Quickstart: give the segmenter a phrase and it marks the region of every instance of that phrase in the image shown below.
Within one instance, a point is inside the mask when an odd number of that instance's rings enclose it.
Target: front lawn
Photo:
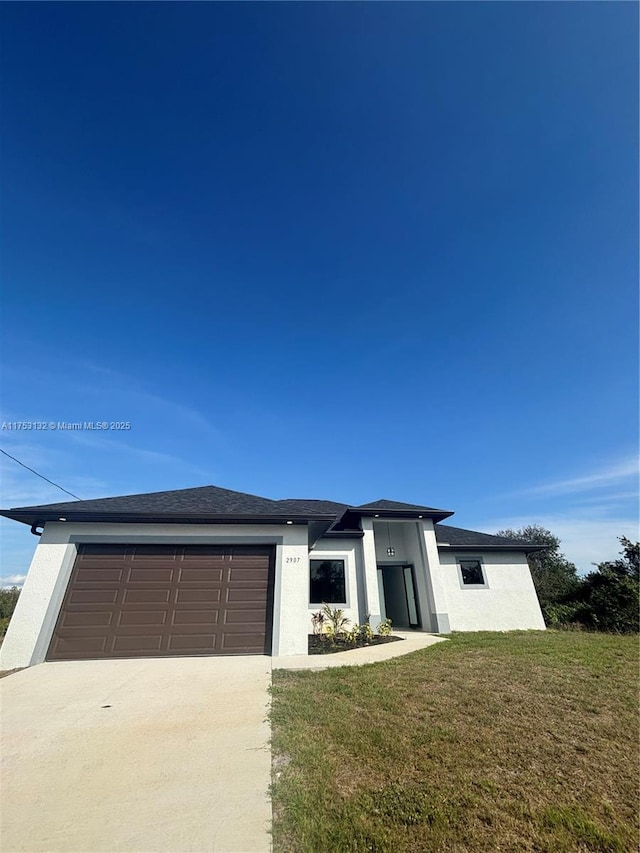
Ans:
[[[275,671],[273,675],[274,853],[328,851],[412,853],[419,851],[547,851],[551,853],[582,851],[634,851],[638,849],[638,637],[548,631],[452,635],[449,641],[396,659],[366,667],[347,667],[318,672]]]

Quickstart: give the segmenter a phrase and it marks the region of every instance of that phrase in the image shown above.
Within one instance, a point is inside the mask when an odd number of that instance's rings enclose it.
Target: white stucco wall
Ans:
[[[451,631],[459,631],[544,629],[545,625],[525,555],[517,552],[456,552],[453,547],[450,552],[441,548],[439,577],[443,587],[447,602]],[[456,558],[467,559],[481,558],[487,587],[481,589],[461,586]]]
[[[0,668],[7,669],[29,666],[44,661],[75,558],[77,542],[106,542],[126,544],[172,543],[177,544],[276,544],[272,655],[306,654],[307,648],[308,622],[308,538],[306,525],[235,525],[47,523],[37,547],[20,597],[0,652]]]
[[[339,607],[344,610],[345,615],[350,621],[351,625],[361,622],[361,611],[358,578],[358,570],[360,566],[360,540],[326,540],[320,539],[314,546],[309,555],[309,560],[343,560],[345,564],[345,575],[347,599],[347,607],[337,604],[331,604],[330,607]],[[310,603],[307,597],[308,617],[308,628],[311,633],[311,615],[323,608],[319,605]],[[309,597],[309,583],[307,578],[307,594]]]
[[[434,525],[431,519],[421,521],[420,546],[426,565],[426,578],[429,602],[432,608],[432,631],[439,633],[448,633],[451,629],[450,623],[448,598],[446,592],[446,584],[437,546]]]

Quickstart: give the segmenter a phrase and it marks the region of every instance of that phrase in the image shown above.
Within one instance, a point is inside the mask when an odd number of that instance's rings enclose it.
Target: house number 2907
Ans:
[[[285,562],[288,563],[298,563],[301,561],[301,557],[286,557]]]

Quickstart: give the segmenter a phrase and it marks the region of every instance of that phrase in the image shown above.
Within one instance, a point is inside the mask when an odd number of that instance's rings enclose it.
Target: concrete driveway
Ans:
[[[270,804],[267,793],[270,777],[269,727],[266,720],[272,659],[253,656],[57,662],[38,665],[0,680],[2,753],[0,850],[4,853],[23,851],[107,853],[177,853],[219,851],[250,853],[270,850]]]

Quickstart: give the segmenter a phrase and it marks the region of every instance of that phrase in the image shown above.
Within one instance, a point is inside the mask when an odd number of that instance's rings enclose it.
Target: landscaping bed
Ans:
[[[402,640],[402,637],[388,636],[381,636],[375,635],[370,639],[366,640],[362,639],[355,641],[351,641],[345,637],[337,637],[335,638],[324,635],[316,635],[310,634],[308,638],[308,652],[310,655],[321,654],[329,654],[367,647]]]

